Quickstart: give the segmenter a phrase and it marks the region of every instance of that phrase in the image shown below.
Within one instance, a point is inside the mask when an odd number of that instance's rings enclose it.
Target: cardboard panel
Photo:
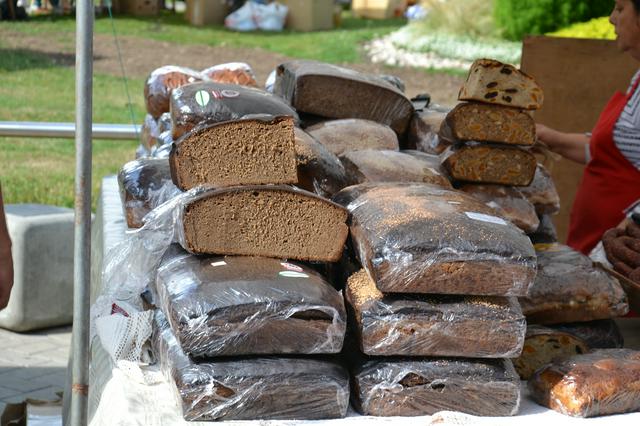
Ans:
[[[331,30],[334,26],[334,17],[335,9],[333,0],[277,0],[288,7],[287,24],[287,28],[293,29],[299,31]]]
[[[524,38],[521,69],[534,77],[544,90],[545,99],[543,106],[535,115],[536,122],[567,132],[586,132],[591,131],[606,103],[616,90],[626,91],[631,78],[640,65],[628,55],[620,52],[614,41],[604,40],[560,38],[541,36]],[[562,206],[561,213],[554,218],[560,241],[566,241],[570,211],[583,171],[583,166],[564,159],[551,165],[551,172],[560,194]]]
[[[355,16],[372,19],[387,19],[402,16],[407,6],[407,0],[352,0],[351,9]]]

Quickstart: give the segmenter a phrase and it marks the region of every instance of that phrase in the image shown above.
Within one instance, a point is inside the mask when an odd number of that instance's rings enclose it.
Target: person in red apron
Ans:
[[[624,218],[624,210],[640,198],[640,92],[638,88],[640,77],[640,72],[635,76],[627,93],[616,92],[604,108],[590,136],[582,134],[572,134],[560,132],[541,125],[537,125],[538,138],[552,149],[567,158],[587,165],[586,166],[571,212],[567,245],[587,255],[600,240],[605,231],[618,225]],[[609,20],[615,27],[618,47],[640,62],[640,0],[615,0],[615,5]]]

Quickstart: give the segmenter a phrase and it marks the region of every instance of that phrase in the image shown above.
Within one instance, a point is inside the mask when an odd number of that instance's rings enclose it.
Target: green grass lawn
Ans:
[[[116,17],[118,34],[186,44],[204,44],[262,48],[293,57],[313,59],[334,63],[359,61],[359,43],[397,29],[404,24],[402,20],[360,20],[346,16],[339,30],[297,34],[290,31],[275,34],[230,32],[220,27],[193,28],[187,25],[182,15],[165,12],[160,17],[143,19],[127,17]],[[74,67],[61,65],[51,58],[31,51],[6,49],[0,37],[0,121],[74,122],[75,118]],[[5,203],[40,203],[73,207],[75,155],[74,141],[60,139],[0,138],[0,175]],[[122,80],[113,76],[94,74],[93,109],[94,123],[131,123],[127,99]],[[123,164],[133,158],[137,141],[109,141],[95,140],[93,147],[92,195],[94,209],[101,178],[105,175],[116,173]],[[75,22],[71,17],[40,17],[26,22],[12,23],[0,22],[0,30],[5,26],[11,30],[39,36],[43,40],[52,39],[73,45]],[[142,96],[137,96],[145,82],[140,79],[131,79],[129,83],[136,121],[143,122],[144,108]],[[111,34],[112,29],[109,18],[98,18],[95,23],[95,33]]]

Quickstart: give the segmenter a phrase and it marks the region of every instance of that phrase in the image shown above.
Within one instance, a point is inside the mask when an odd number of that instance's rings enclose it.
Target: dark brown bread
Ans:
[[[533,146],[536,140],[535,122],[529,114],[520,109],[496,105],[491,105],[474,102],[472,103],[459,103],[452,111],[448,113],[442,125],[448,127],[453,138],[458,141],[467,141],[490,142],[518,145]]]
[[[171,65],[167,65],[159,68],[153,71],[147,79],[144,89],[144,94],[147,112],[156,120],[164,113],[170,111],[170,98],[173,90],[188,84],[201,81],[204,77],[199,73],[191,69]]]
[[[358,258],[382,292],[423,293],[504,296],[525,295],[535,276],[535,254],[529,239],[515,226],[495,216],[493,210],[466,194],[426,184],[408,183],[352,185],[335,195],[334,200],[348,208],[352,214],[350,227],[352,239]]]
[[[415,149],[426,153],[438,155],[447,148],[448,144],[441,143],[438,134],[440,128],[449,110],[444,108],[428,108],[421,111],[416,111],[412,116],[407,137],[407,147],[411,149]]]
[[[590,349],[611,348],[622,348],[624,344],[624,339],[615,321],[611,319],[605,319],[585,322],[568,323],[551,325],[549,327],[553,329],[571,334],[583,340]]]
[[[180,226],[183,232],[181,242],[184,248],[193,253],[260,256],[302,260],[334,262],[340,258],[348,233],[347,221],[348,212],[340,206],[309,192],[290,187],[269,185],[232,187],[208,191],[185,206]]]
[[[532,233],[528,234],[529,237],[533,244],[547,244],[554,243],[558,242],[558,237],[556,229],[552,219],[550,215],[547,214],[539,216],[540,224],[538,228]]]
[[[536,170],[537,160],[533,154],[525,150],[514,147],[499,145],[473,144],[474,143],[453,146],[443,153],[443,164],[453,180],[465,182],[487,183],[516,186],[527,186],[532,182]]]
[[[534,178],[529,186],[519,187],[518,190],[534,205],[538,215],[552,215],[557,214],[560,210],[560,198],[553,180],[551,176],[544,166],[538,163],[535,173]]]
[[[358,118],[371,120],[390,126],[400,137],[405,134],[414,109],[410,100],[397,88],[380,77],[361,73],[329,64],[311,61],[299,60],[284,63],[278,66],[274,92],[283,98],[298,111],[330,118]]]
[[[305,131],[311,135],[331,152],[338,156],[348,152],[367,149],[386,150],[393,150],[397,151],[399,148],[398,139],[395,133],[388,126],[377,123],[370,120],[356,119],[343,119],[326,121],[306,128]]]
[[[284,116],[265,119],[249,119],[217,123],[193,130],[174,143],[170,154],[171,176],[176,186],[185,191],[200,185],[223,186],[261,184],[288,184],[297,182],[297,173],[294,134],[294,117]]]
[[[515,298],[409,295],[384,295],[376,288],[375,284],[364,270],[360,270],[349,278],[345,296],[354,314],[362,352],[368,355],[393,356],[447,356],[481,358],[507,358],[519,355],[524,341],[526,321]]]

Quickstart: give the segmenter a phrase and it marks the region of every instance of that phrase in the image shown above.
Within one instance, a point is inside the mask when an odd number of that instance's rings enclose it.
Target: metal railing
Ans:
[[[19,137],[33,137],[62,138],[73,139],[76,135],[76,123],[47,122],[28,122],[0,121],[0,136]],[[91,136],[94,139],[136,140],[139,134],[139,126],[128,124],[94,124],[92,125]]]

